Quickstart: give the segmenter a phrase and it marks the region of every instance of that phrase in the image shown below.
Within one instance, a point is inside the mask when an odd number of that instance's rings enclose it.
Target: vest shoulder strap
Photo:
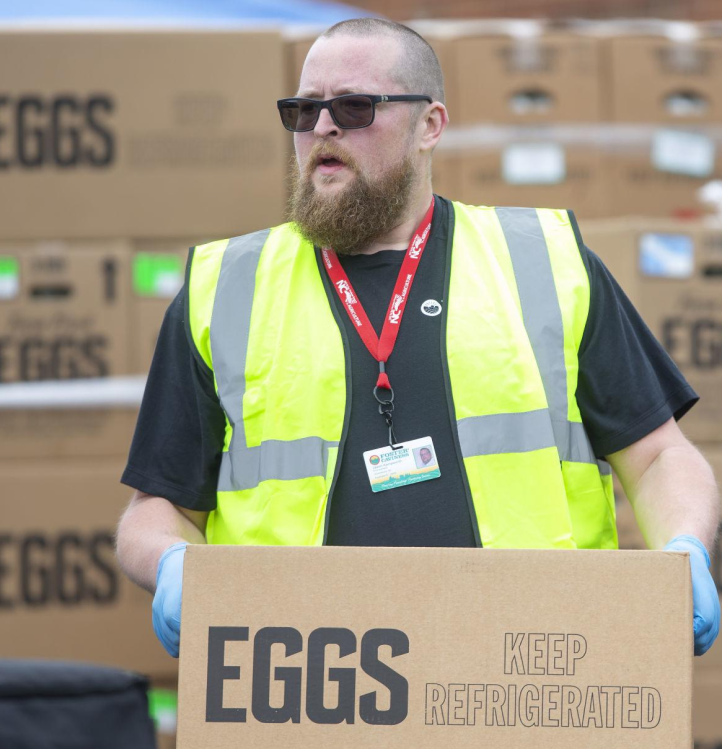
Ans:
[[[188,274],[188,311],[191,336],[198,352],[206,364],[213,370],[213,363],[210,328],[219,295],[218,291],[223,288],[224,279],[234,287],[228,290],[231,295],[244,294],[250,302],[253,298],[255,275],[263,248],[271,235],[282,245],[292,242],[298,242],[299,238],[292,224],[287,223],[272,228],[209,243],[195,247],[191,256]]]

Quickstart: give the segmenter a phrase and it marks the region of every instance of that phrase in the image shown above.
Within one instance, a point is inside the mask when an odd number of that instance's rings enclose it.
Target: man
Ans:
[[[448,122],[440,67],[429,45],[409,29],[387,21],[362,19],[336,25],[316,41],[305,62],[297,98],[278,102],[282,123],[294,133],[297,166],[290,205],[291,224],[194,249],[186,286],[165,317],[124,481],[137,490],[118,528],[118,557],[127,575],[154,594],[154,630],[170,654],[178,655],[184,545],[190,543],[306,544],[571,548],[617,548],[609,462],[620,476],[650,548],[690,551],[695,605],[695,652],[708,650],[719,629],[719,603],[707,566],[718,522],[718,495],[710,468],[675,423],[698,399],[596,256],[584,248],[573,216],[565,211],[479,208],[452,203],[431,193],[431,156]],[[433,450],[438,466],[423,482],[385,482],[385,465],[400,465],[422,444]]]
[[[432,459],[432,454],[429,448],[423,446],[419,451],[419,456],[423,465],[427,465]]]

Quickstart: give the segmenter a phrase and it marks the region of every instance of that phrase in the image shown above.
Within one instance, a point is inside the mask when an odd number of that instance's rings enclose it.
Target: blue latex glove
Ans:
[[[156,590],[152,606],[152,616],[153,628],[157,637],[167,652],[173,657],[177,658],[179,654],[181,607],[184,557],[187,544],[183,542],[172,545],[164,551],[159,560],[156,581]]]
[[[720,624],[720,603],[715,583],[709,571],[710,559],[707,550],[700,540],[690,535],[680,535],[671,540],[665,547],[665,551],[689,552],[693,593],[694,639],[694,652],[697,656],[702,655],[710,648],[719,634]]]

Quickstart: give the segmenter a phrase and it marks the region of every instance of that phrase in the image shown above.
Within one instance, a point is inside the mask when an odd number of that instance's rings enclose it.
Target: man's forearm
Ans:
[[[637,521],[650,549],[662,549],[673,537],[683,534],[695,535],[712,552],[720,516],[720,502],[719,493],[712,470],[702,455],[690,444],[669,447],[663,450],[649,466],[635,485],[623,487],[634,509]]]
[[[146,495],[136,495],[125,512],[118,527],[116,549],[118,560],[122,569],[131,580],[151,593],[155,591],[156,573],[159,559],[165,549],[172,545],[183,541],[196,544],[203,544],[207,542],[202,531],[165,499]]]

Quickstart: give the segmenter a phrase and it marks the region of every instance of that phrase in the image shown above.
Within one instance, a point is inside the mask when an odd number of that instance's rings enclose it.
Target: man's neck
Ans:
[[[393,229],[377,239],[366,248],[362,250],[357,254],[371,255],[383,250],[407,250],[412,238],[429,207],[432,196],[432,190],[430,185],[418,193],[417,197],[411,202],[400,223],[396,225]]]

